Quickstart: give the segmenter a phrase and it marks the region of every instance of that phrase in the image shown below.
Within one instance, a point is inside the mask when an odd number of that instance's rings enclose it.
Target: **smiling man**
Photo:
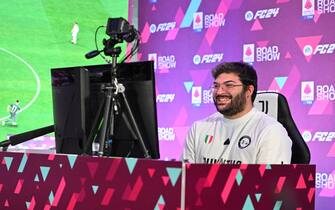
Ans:
[[[183,161],[194,163],[254,164],[289,164],[291,159],[291,148],[292,142],[283,126],[274,119],[264,113],[257,110],[252,106],[255,99],[257,90],[257,75],[255,69],[248,64],[237,62],[228,62],[220,64],[213,69],[212,73],[214,80],[212,87],[214,102],[218,112],[202,120],[195,122],[190,129],[186,138],[185,146],[183,154]]]

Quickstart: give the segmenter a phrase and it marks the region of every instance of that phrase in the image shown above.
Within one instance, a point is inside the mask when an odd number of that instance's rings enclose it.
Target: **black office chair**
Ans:
[[[263,112],[274,118],[284,126],[288,133],[288,134],[292,141],[292,153],[291,164],[309,164],[310,160],[310,152],[308,147],[301,135],[291,115],[288,103],[284,95],[276,92],[258,92],[254,103],[254,107]]]

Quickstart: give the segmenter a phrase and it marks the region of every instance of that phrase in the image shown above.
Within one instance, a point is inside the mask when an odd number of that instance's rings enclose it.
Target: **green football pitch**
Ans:
[[[59,68],[63,67],[100,64],[106,63],[100,56],[89,60],[84,57],[85,53],[95,49],[94,35],[97,26],[106,25],[108,17],[125,17],[127,20],[128,10],[128,1],[124,0],[11,0],[0,2],[0,109],[0,141],[6,139],[8,135],[16,134],[53,124],[53,115],[50,70],[52,68]],[[20,101],[20,110],[17,116],[17,125],[14,126],[10,123],[3,124],[2,122],[8,120],[9,116],[7,109],[8,105],[16,102],[16,100]],[[80,30],[78,34],[78,40],[77,44],[71,44],[71,32],[74,22],[78,22]],[[102,42],[103,38],[109,38],[105,34],[105,28],[98,32],[97,40],[99,48],[103,48]],[[123,52],[120,56],[120,60],[124,55],[125,47],[123,42],[122,46]]]

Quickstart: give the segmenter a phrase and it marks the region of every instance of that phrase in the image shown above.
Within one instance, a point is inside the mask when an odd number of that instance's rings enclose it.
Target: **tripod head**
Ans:
[[[103,43],[105,47],[104,48],[104,54],[113,57],[118,57],[121,52],[121,47],[115,47],[116,44],[121,43],[122,43],[122,40],[119,39],[114,37],[109,38],[111,39],[103,39]]]

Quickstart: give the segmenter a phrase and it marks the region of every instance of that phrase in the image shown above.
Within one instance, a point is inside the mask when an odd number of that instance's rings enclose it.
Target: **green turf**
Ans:
[[[52,102],[50,78],[50,68],[84,65],[101,64],[106,63],[99,56],[88,61],[84,56],[87,52],[95,49],[94,34],[97,27],[101,25],[106,25],[108,17],[123,17],[127,18],[128,10],[128,1],[119,0],[12,0],[10,1],[1,1],[0,20],[0,68],[0,119],[4,119],[8,116],[7,109],[8,104],[14,103],[16,99],[20,100],[21,109],[26,108],[20,112],[17,116],[18,127],[4,126],[0,126],[0,141],[6,138],[7,134],[15,134],[53,124]],[[78,36],[78,44],[74,46],[71,42],[71,31],[74,21],[78,22],[80,29]],[[100,48],[103,48],[102,41],[103,38],[108,38],[105,34],[104,28],[98,33],[98,43]],[[38,80],[40,83],[40,90],[38,93]],[[123,43],[123,53],[120,58],[124,55],[125,51]]]

